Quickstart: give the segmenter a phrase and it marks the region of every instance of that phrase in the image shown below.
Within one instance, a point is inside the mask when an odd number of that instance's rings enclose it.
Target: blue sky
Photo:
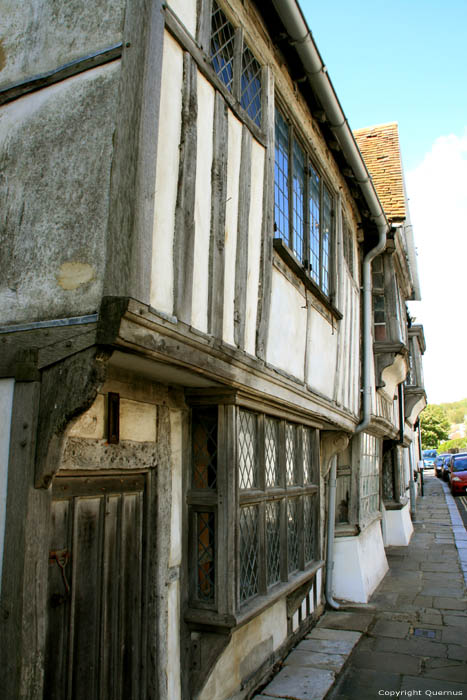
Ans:
[[[394,121],[398,121],[402,155],[416,244],[423,301],[410,303],[410,311],[424,327],[428,350],[424,356],[425,383],[429,403],[451,402],[467,396],[467,363],[464,358],[467,345],[467,0],[381,0],[333,1],[299,0],[304,13],[349,123],[353,129]]]

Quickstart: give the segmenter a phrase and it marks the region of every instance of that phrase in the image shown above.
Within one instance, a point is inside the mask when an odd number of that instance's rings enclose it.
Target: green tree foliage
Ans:
[[[439,445],[439,449],[443,452],[448,452],[453,449],[457,448],[460,451],[465,451],[467,448],[467,437],[465,438],[458,438],[451,440],[446,441],[448,442],[441,442]]]
[[[422,449],[437,449],[440,441],[448,439],[450,428],[450,422],[447,417],[445,409],[438,405],[430,404],[424,410],[420,417],[422,444]]]
[[[451,424],[458,424],[464,422],[464,417],[467,413],[467,399],[463,399],[456,402],[439,404],[440,407],[445,410],[447,418]]]

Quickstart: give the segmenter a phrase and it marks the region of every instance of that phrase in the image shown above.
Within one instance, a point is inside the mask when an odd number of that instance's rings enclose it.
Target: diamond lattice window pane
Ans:
[[[257,462],[256,458],[257,452],[257,420],[256,415],[247,411],[240,410],[238,416],[238,422],[239,426],[238,433],[238,455],[239,489],[249,489],[257,486]]]
[[[218,452],[217,437],[217,407],[201,408],[194,408],[192,416],[192,482],[193,488],[202,489],[216,489],[217,481],[217,456]]]
[[[279,421],[265,417],[265,454],[266,476],[266,486],[269,487],[278,485],[279,481],[278,449],[279,433]]]
[[[211,43],[210,47],[211,55],[211,61],[214,69],[219,78],[226,86],[232,92],[234,55],[234,48],[235,30],[215,1],[213,0],[211,22]]]
[[[267,582],[268,586],[272,585],[280,580],[280,505],[278,501],[272,502],[266,504],[266,535],[267,557]]]
[[[295,442],[295,426],[292,424],[287,424],[286,427],[286,479],[287,485],[292,485],[297,483],[296,447]]]
[[[240,531],[240,600],[243,602],[258,594],[258,506],[248,506],[241,508],[240,513],[239,525]]]
[[[312,447],[311,430],[307,428],[303,428],[303,474],[305,483],[313,483],[313,476],[312,451]]]
[[[242,61],[241,86],[241,96],[240,103],[252,120],[260,127],[261,121],[261,66],[246,45],[243,50]]]
[[[211,512],[199,512],[197,515],[197,569],[198,573],[197,588],[197,596],[199,600],[206,602],[214,602],[215,594],[215,515]]]
[[[316,511],[316,498],[313,496],[306,496],[304,499],[304,545],[305,563],[312,561],[315,557],[315,533]]]
[[[290,574],[299,568],[299,547],[298,524],[298,500],[296,499],[289,500],[287,505],[288,527],[287,526],[288,534],[287,540],[288,542],[288,570]]]

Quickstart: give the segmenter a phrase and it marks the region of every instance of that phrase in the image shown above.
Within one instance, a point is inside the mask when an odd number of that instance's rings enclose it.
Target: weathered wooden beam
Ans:
[[[23,81],[8,85],[0,89],[0,106],[32,92],[45,88],[69,78],[73,76],[121,58],[123,51],[123,44],[119,43],[89,55],[76,59],[71,62],[58,67],[50,71],[30,77]]]
[[[243,349],[245,338],[245,319],[247,311],[246,305],[247,291],[248,253],[249,221],[249,216],[251,193],[251,163],[252,137],[245,125],[242,132],[240,175],[238,208],[236,261],[235,276],[234,319],[234,339],[237,346]]]
[[[193,282],[194,271],[195,221],[194,213],[195,207],[197,145],[197,68],[189,53],[185,51],[183,59],[183,86],[181,140],[179,151],[179,168],[177,197],[175,213],[174,266],[174,288],[175,314],[177,318],[189,324],[191,323]]]

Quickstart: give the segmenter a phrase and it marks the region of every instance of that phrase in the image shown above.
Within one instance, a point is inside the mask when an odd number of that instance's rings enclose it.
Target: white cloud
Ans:
[[[424,325],[427,344],[427,349],[424,359],[425,383],[429,402],[436,403],[455,400],[467,397],[467,363],[466,359],[467,337],[467,126],[462,136],[452,135],[438,137],[420,165],[406,175],[410,210],[418,255],[418,262],[421,284],[422,302],[410,304],[411,312]]]

